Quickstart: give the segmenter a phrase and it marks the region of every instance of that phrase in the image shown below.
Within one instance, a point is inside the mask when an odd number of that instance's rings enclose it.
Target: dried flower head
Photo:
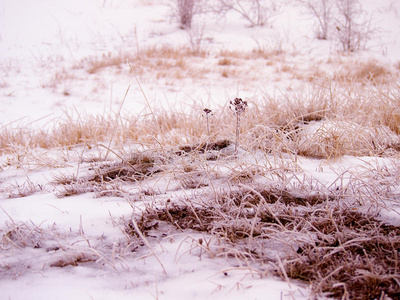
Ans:
[[[244,113],[247,106],[248,106],[247,101],[244,101],[240,98],[236,98],[232,101],[230,101],[230,105],[229,108],[234,111],[237,115],[240,115]]]
[[[208,115],[209,114],[213,111],[207,108],[206,107],[203,111]]]

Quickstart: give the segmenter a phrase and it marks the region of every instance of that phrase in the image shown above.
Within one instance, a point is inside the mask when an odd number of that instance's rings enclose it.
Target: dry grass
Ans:
[[[322,158],[336,158],[344,155],[363,156],[378,156],[394,154],[397,151],[398,137],[386,127],[372,125],[367,126],[347,121],[338,121],[328,121],[318,125],[318,128],[310,134],[306,133],[296,141],[296,145],[293,151],[302,156]]]
[[[141,214],[133,216],[141,232],[146,235],[150,230],[156,230],[160,224],[164,222],[173,224],[179,230],[194,230],[210,234],[218,239],[219,249],[214,252],[208,248],[213,257],[233,254],[237,258],[268,264],[270,269],[280,276],[303,280],[312,283],[313,290],[316,294],[325,293],[339,299],[376,299],[385,294],[395,300],[400,294],[398,252],[400,245],[400,227],[386,225],[369,215],[361,213],[345,199],[350,196],[336,190],[308,190],[304,185],[301,190],[291,187],[252,187],[240,185],[229,189],[200,195],[193,198],[171,201],[158,205],[154,203],[146,208]],[[136,230],[129,221],[126,226],[127,233],[136,237]],[[272,254],[277,251],[278,258]]]
[[[391,78],[391,72],[389,68],[383,65],[374,59],[370,59],[365,61],[358,61],[350,59],[345,63],[343,64],[341,69],[334,75],[334,79],[340,82],[355,82],[353,81],[362,82],[373,82],[379,84],[379,83],[388,82]]]
[[[249,106],[241,121],[240,136],[243,147],[248,150],[261,149],[269,153],[287,152],[298,155],[325,158],[336,158],[344,155],[363,156],[367,155],[378,156],[390,156],[400,150],[400,116],[398,95],[400,87],[396,85],[363,85],[362,88],[355,84],[339,84],[329,81],[322,85],[316,85],[309,89],[273,97],[265,95],[262,102],[249,101]],[[22,149],[31,149],[38,148],[49,149],[87,145],[88,149],[112,142],[113,147],[120,147],[128,142],[137,144],[150,148],[176,148],[186,143],[192,144],[203,144],[207,141],[212,142],[222,139],[233,141],[235,129],[234,114],[226,107],[213,112],[213,116],[209,121],[209,133],[202,116],[204,107],[194,106],[189,113],[155,111],[153,115],[124,117],[108,115],[98,116],[81,116],[79,120],[67,115],[50,130],[39,130],[33,131],[28,127],[5,126],[0,131],[0,148],[3,153],[20,153]]]
[[[324,292],[335,298],[356,299],[378,299],[386,295],[394,299],[400,297],[398,254],[400,243],[399,235],[400,228],[384,224],[372,218],[353,211],[334,210],[327,213],[322,213],[311,222],[320,236],[316,241],[301,246],[297,251],[297,257],[285,264],[287,274],[292,278],[314,282],[314,288],[316,292]]]
[[[16,223],[10,218],[9,222],[5,222],[6,228],[0,230],[2,238],[0,241],[0,248],[5,254],[1,263],[0,274],[0,278],[11,278],[16,279],[28,272],[44,271],[48,267],[52,268],[56,267],[61,268],[69,266],[76,266],[84,264],[97,264],[103,268],[108,266],[117,271],[117,264],[124,264],[124,256],[132,252],[138,247],[138,243],[125,244],[124,240],[114,241],[105,241],[100,237],[94,239],[85,236],[82,224],[78,231],[69,230],[68,232],[60,232],[55,224],[46,228],[33,224],[31,221],[26,223],[22,222]],[[28,251],[30,259],[27,261],[23,259],[24,254],[23,250]],[[121,268],[125,270],[126,265]],[[13,251],[10,255],[8,251]]]
[[[91,75],[111,69],[117,72],[131,73],[182,84],[181,79],[203,79],[210,74],[220,74],[223,80],[243,77],[248,82],[261,76],[257,71],[268,68],[304,83],[315,83],[303,89],[272,96],[266,94],[258,99],[246,99],[249,103],[237,129],[235,116],[227,106],[215,109],[207,125],[203,116],[204,107],[194,106],[189,113],[156,111],[149,115],[126,116],[112,115],[73,117],[67,114],[50,129],[33,129],[28,125],[5,125],[0,130],[0,154],[7,156],[0,170],[13,167],[17,169],[55,168],[78,164],[76,175],[56,175],[52,183],[59,198],[90,192],[98,196],[118,196],[133,201],[151,198],[142,211],[126,222],[127,243],[119,251],[133,251],[139,237],[145,240],[146,235],[163,223],[173,224],[177,230],[194,230],[211,235],[219,246],[215,251],[198,240],[197,245],[208,252],[211,257],[224,256],[238,258],[246,263],[250,261],[268,266],[268,270],[284,278],[300,279],[312,284],[315,294],[327,293],[333,297],[344,299],[400,298],[400,271],[399,266],[400,228],[380,221],[376,212],[385,207],[385,201],[397,201],[396,190],[400,175],[389,170],[365,170],[366,175],[339,175],[335,183],[328,188],[299,175],[298,156],[312,157],[326,160],[339,158],[345,155],[398,157],[400,150],[400,89],[395,72],[375,60],[359,61],[349,58],[332,62],[334,72],[315,66],[304,71],[289,54],[279,50],[256,50],[247,53],[225,50],[214,53],[203,51],[194,52],[188,48],[155,47],[135,53],[117,53],[83,59],[74,68],[84,70]],[[42,248],[55,234],[34,225],[11,222],[2,235],[1,248]],[[94,263],[105,258],[93,249],[72,249],[63,253],[49,264],[53,267],[75,266],[82,263]],[[164,179],[174,187],[168,191],[195,189],[191,196],[156,201],[159,190],[145,183]],[[27,176],[27,183],[3,189],[2,193],[12,198],[28,196],[41,190],[41,186],[32,184]],[[254,158],[262,152],[264,164],[244,162],[237,153],[229,150],[234,143],[236,127],[240,138],[241,152]],[[51,88],[75,77],[67,70],[60,70],[50,81]],[[43,149],[70,153],[52,160]],[[106,255],[113,261],[118,247],[108,245],[113,252]],[[98,150],[98,156],[84,156],[84,152]],[[126,145],[138,147],[128,153],[123,150]],[[128,189],[134,185],[137,194],[132,195]],[[47,247],[47,251],[61,250]],[[256,183],[262,177],[263,185]]]
[[[223,77],[230,77],[239,78],[243,75],[249,75],[249,69],[262,65],[273,65],[275,62],[283,59],[284,53],[276,50],[268,50],[260,49],[248,52],[222,50],[216,53],[213,53],[202,50],[198,51],[194,51],[188,47],[178,47],[176,48],[163,46],[144,49],[137,53],[130,53],[122,52],[114,54],[111,53],[105,54],[100,57],[86,57],[72,68],[77,69],[84,69],[90,74],[94,74],[110,68],[117,72],[127,71],[128,65],[135,74],[147,77],[151,76],[152,80],[164,79],[171,83],[181,79],[204,79],[208,74],[221,73]],[[64,70],[56,74],[55,79],[63,79],[59,76],[67,76]]]
[[[41,228],[37,226],[30,226],[25,223],[17,224],[13,222],[8,226],[8,230],[2,235],[2,244],[5,248],[10,245],[17,248],[23,248],[27,247],[40,248],[45,235],[47,235],[47,232]]]
[[[351,57],[336,57],[330,58],[326,61],[316,61],[312,64],[304,62],[304,58],[295,53],[291,53],[272,48],[268,49],[260,48],[245,52],[232,50],[205,51],[207,50],[194,51],[189,47],[181,47],[155,46],[150,48],[129,52],[106,53],[101,56],[89,56],[74,65],[71,70],[60,70],[47,85],[56,86],[80,74],[71,72],[77,69],[85,70],[89,74],[94,75],[105,70],[110,70],[118,75],[123,74],[127,75],[132,72],[141,77],[143,81],[156,81],[167,86],[179,84],[184,80],[206,82],[212,78],[230,79],[234,78],[246,85],[251,85],[255,83],[257,88],[265,78],[271,78],[272,81],[279,82],[287,78],[295,82],[325,84],[328,80],[344,84],[388,84],[393,80],[393,76],[398,76],[394,66],[387,66],[374,59],[362,60]],[[86,80],[87,75],[81,75],[80,80]],[[64,92],[70,93],[67,87]]]
[[[188,48],[173,48],[164,46],[162,47],[155,47],[144,50],[137,53],[121,53],[113,54],[109,53],[100,57],[88,57],[82,60],[75,68],[84,68],[90,74],[94,74],[111,67],[120,71],[124,65],[126,67],[129,65],[136,74],[150,73],[157,78],[182,78],[186,76],[194,77],[195,75],[200,76],[202,72],[201,67],[195,68],[189,66],[191,64],[204,58],[206,54],[204,51],[194,52]]]
[[[145,151],[128,154],[124,157],[118,156],[120,161],[102,162],[93,162],[85,175],[79,176],[73,175],[67,176],[62,174],[54,176],[53,184],[57,187],[58,192],[57,195],[59,198],[94,192],[97,197],[110,196],[116,196],[123,197],[128,193],[123,187],[122,182],[139,182],[157,173],[162,172],[162,163],[164,158],[157,154],[150,151]]]
[[[218,64],[218,65],[223,66],[227,66],[236,64],[232,61],[232,60],[226,57],[219,59]]]
[[[77,266],[81,264],[95,262],[100,258],[92,252],[73,251],[69,251],[65,254],[64,254],[59,258],[54,260],[50,263],[50,267],[57,267],[61,268],[69,266]]]
[[[206,154],[225,150],[231,143],[227,140],[184,145],[173,150],[163,149],[130,153],[108,162],[92,158],[83,160],[92,163],[83,177],[59,177],[54,183],[68,191],[63,196],[84,192],[97,192],[99,196],[128,195],[118,183],[122,182],[138,184],[157,175],[162,177],[167,172],[180,183],[180,189],[203,189],[189,197],[155,200],[153,191],[143,191],[143,197],[149,197],[153,200],[144,205],[144,210],[134,215],[135,221],[127,220],[125,230],[131,241],[127,240],[128,245],[137,245],[139,236],[150,243],[160,224],[169,223],[175,226],[177,230],[193,230],[203,232],[215,238],[219,247],[215,248],[198,241],[197,245],[206,251],[211,257],[226,256],[242,260],[245,264],[260,263],[279,276],[302,280],[312,283],[314,294],[327,293],[335,298],[352,299],[380,298],[383,294],[396,299],[400,293],[398,256],[400,227],[385,224],[376,218],[376,207],[382,206],[382,199],[394,199],[392,187],[398,184],[398,174],[388,170],[370,169],[363,176],[353,177],[345,183],[339,177],[337,182],[342,184],[326,187],[297,177],[297,171],[288,169],[272,170],[258,165],[244,164],[227,173],[209,170],[203,167],[204,162],[219,163],[232,161],[232,157],[213,155],[213,160]],[[38,227],[12,223],[3,235],[1,246],[23,248],[25,247],[40,248],[54,235]],[[75,266],[86,263],[98,263],[111,258],[109,253],[103,255],[91,247],[85,249],[51,250],[60,254],[48,265],[52,267]],[[270,179],[271,184],[255,185],[255,179],[260,176]],[[222,188],[214,188],[215,179],[225,183]]]
[[[106,68],[112,67],[117,68],[121,68],[121,66],[131,59],[131,56],[127,54],[120,53],[116,55],[112,55],[111,53],[106,54],[108,55],[104,55],[100,58],[92,57],[86,58],[80,62],[82,65],[86,65],[86,69],[89,74],[93,74],[97,73]]]
[[[324,159],[338,158],[344,155],[361,156],[398,156],[400,140],[399,86],[352,81],[339,83],[328,80],[321,85],[315,85],[309,90],[272,97],[265,95],[262,102],[250,101],[240,123],[240,152],[252,157],[263,153],[265,165],[240,161],[240,155],[231,150],[235,137],[236,116],[227,107],[215,109],[207,127],[202,116],[204,107],[194,107],[191,113],[169,113],[156,111],[150,116],[113,116],[83,117],[77,120],[68,115],[51,129],[33,131],[26,127],[4,126],[0,132],[1,151],[11,157],[3,168],[15,166],[21,168],[35,157],[32,149],[62,149],[69,153],[74,149],[81,153],[69,159],[81,167],[73,176],[59,175],[53,182],[60,197],[92,192],[97,196],[119,196],[134,201],[152,198],[144,206],[144,210],[126,222],[127,241],[124,249],[136,247],[139,238],[149,243],[146,236],[151,230],[157,230],[160,223],[171,223],[178,230],[197,230],[217,239],[218,249],[212,249],[199,241],[198,245],[213,257],[224,256],[238,259],[246,264],[257,263],[268,267],[268,271],[283,277],[304,280],[311,284],[315,294],[327,293],[335,298],[350,299],[380,298],[386,295],[394,299],[400,296],[398,253],[400,228],[388,225],[380,221],[376,212],[383,208],[386,200],[397,200],[395,192],[399,176],[390,170],[366,170],[366,175],[340,175],[335,183],[327,187],[301,176],[296,159],[299,155]],[[42,240],[48,240],[47,233],[38,227],[12,224],[3,235],[2,247],[39,247]],[[55,267],[74,266],[84,263],[96,263],[107,258],[90,248],[84,251],[78,249],[62,254],[49,265]],[[169,190],[195,189],[194,195],[168,200],[156,200],[157,191],[145,184],[151,181],[164,180],[175,186]],[[139,147],[129,154],[122,149],[128,143]],[[98,156],[84,156],[84,152],[102,148]],[[230,58],[219,67],[231,67],[235,58]],[[133,195],[128,192],[129,185],[140,191]],[[28,185],[27,192],[35,192],[38,188]],[[255,183],[260,177],[264,180],[262,186]],[[48,167],[57,165],[48,158]],[[105,151],[112,153],[109,157],[103,155]],[[25,192],[25,187],[14,195]],[[114,254],[107,253],[111,260]]]

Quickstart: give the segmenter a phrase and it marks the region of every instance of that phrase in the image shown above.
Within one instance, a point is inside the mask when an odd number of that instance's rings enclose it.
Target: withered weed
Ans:
[[[235,149],[235,153],[237,153],[239,144],[240,132],[240,123],[241,117],[245,112],[247,105],[248,107],[247,101],[244,101],[240,98],[235,98],[234,100],[230,102],[229,108],[233,111],[236,117],[236,129],[235,127],[236,134]]]

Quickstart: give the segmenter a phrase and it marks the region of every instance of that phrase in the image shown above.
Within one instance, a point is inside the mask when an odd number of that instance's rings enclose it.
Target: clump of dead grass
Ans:
[[[245,150],[261,149],[270,153],[288,152],[293,154],[324,158],[332,158],[347,155],[361,156],[368,155],[389,156],[398,151],[400,126],[399,99],[398,95],[400,87],[396,85],[364,85],[363,89],[351,84],[340,84],[330,81],[298,92],[292,92],[279,96],[264,95],[263,100],[251,99],[245,100],[250,103],[241,121],[241,145]],[[24,149],[42,148],[47,149],[82,146],[90,148],[112,142],[112,147],[119,147],[128,142],[155,149],[163,148],[168,149],[178,148],[182,144],[196,145],[223,140],[234,141],[234,117],[226,106],[213,111],[213,117],[209,119],[209,126],[204,126],[203,108],[194,106],[192,111],[187,113],[155,111],[150,115],[125,117],[108,115],[98,116],[80,116],[76,119],[68,114],[51,128],[34,130],[27,126],[4,126],[0,131],[0,152],[5,153],[14,153]]]
[[[316,292],[328,293],[331,297],[350,299],[378,299],[386,295],[394,299],[400,295],[400,287],[398,281],[399,268],[398,261],[400,241],[399,235],[400,228],[384,224],[370,217],[351,210],[337,210],[314,213],[311,224],[318,230],[318,238],[311,243],[306,243],[298,248],[296,257],[285,263],[285,269],[288,276],[295,279],[299,279],[314,283],[313,287]]]
[[[81,264],[88,263],[96,262],[99,258],[98,254],[97,256],[93,251],[84,251],[70,250],[65,253],[63,253],[57,258],[52,260],[49,264],[50,267],[56,267],[61,268],[69,266],[77,266]]]
[[[131,70],[138,74],[151,73],[157,78],[173,78],[178,79],[186,76],[195,77],[201,77],[203,72],[201,67],[192,66],[192,63],[201,59],[206,56],[206,52],[202,51],[193,51],[186,47],[169,47],[164,46],[160,47],[152,47],[141,51],[137,53],[127,53],[125,52],[104,54],[100,57],[89,57],[85,58],[73,68],[85,68],[89,74],[94,74],[108,68],[112,68],[120,70],[125,66],[130,66]]]
[[[56,194],[58,198],[60,198],[79,195],[82,194],[94,192],[100,192],[102,189],[102,185],[98,183],[83,179],[76,180],[72,179],[70,179],[59,185],[58,190]],[[53,182],[56,184],[61,180],[57,179]]]
[[[388,82],[391,78],[391,72],[389,68],[383,65],[374,59],[369,59],[365,61],[358,61],[350,60],[343,65],[341,70],[336,73],[333,78],[340,82],[372,82],[378,84]]]
[[[20,223],[18,224],[13,222],[7,226],[7,230],[3,233],[1,242],[5,247],[12,246],[18,248],[32,247],[33,248],[40,248],[42,241],[47,233],[41,228],[33,224],[30,226],[25,223]]]
[[[8,198],[15,198],[26,197],[32,195],[37,192],[41,190],[41,186],[33,184],[30,180],[27,181],[21,184],[16,183],[15,185],[12,185],[4,190],[5,194]]]
[[[206,197],[202,195],[190,199],[167,201],[162,205],[149,205],[142,213],[134,216],[138,229],[145,235],[152,230],[156,230],[160,223],[170,223],[180,230],[189,229],[208,233],[218,238],[221,247],[237,249],[225,250],[224,254],[235,253],[235,257],[267,263],[274,272],[284,278],[300,279],[312,284],[313,291],[317,294],[324,293],[336,298],[347,299],[363,299],[378,298],[385,294],[393,299],[400,295],[398,253],[400,246],[400,228],[382,223],[370,215],[364,214],[348,203],[344,206],[340,204],[348,196],[337,190],[308,191],[285,187],[248,187],[239,184],[239,187],[217,192]],[[126,232],[135,237],[137,230],[130,221],[126,223]],[[278,256],[271,255],[276,249],[279,244]]]
[[[15,223],[5,210],[4,212],[9,218],[11,222],[5,222],[5,229],[0,229],[0,250],[4,252],[4,260],[0,272],[1,278],[11,278],[15,279],[27,272],[38,272],[43,270],[48,267],[56,267],[61,268],[71,266],[76,266],[89,263],[98,264],[102,266],[107,265],[116,270],[116,261],[123,262],[123,258],[127,253],[131,253],[138,247],[138,243],[131,243],[127,244],[122,240],[114,240],[108,245],[101,236],[98,239],[86,238],[82,224],[77,232],[70,229],[68,233],[60,233],[56,225],[46,228],[36,225],[32,221]],[[28,264],[18,256],[22,253],[14,250],[23,250],[27,248],[31,248],[30,254],[31,258]]]
[[[148,152],[140,152],[136,153],[133,153],[126,158],[119,162],[106,163],[102,164],[95,170],[96,174],[92,179],[97,182],[111,181],[117,179],[128,181],[136,181],[141,180],[156,173],[161,172],[161,169],[157,167],[156,163],[158,158],[154,153]]]
[[[249,75],[247,66],[250,64],[255,65],[264,64],[264,60],[268,60],[268,64],[272,65],[276,59],[280,60],[284,56],[283,52],[272,49],[258,49],[248,52],[244,52],[227,50],[223,50],[213,53],[202,50],[193,51],[190,47],[183,47],[155,46],[133,53],[128,52],[110,53],[104,54],[100,57],[92,56],[83,59],[72,68],[77,69],[84,69],[90,74],[95,74],[109,68],[119,71],[123,69],[124,65],[137,75],[150,76],[154,79],[165,79],[168,84],[172,84],[178,79],[203,79],[208,74],[214,73],[217,69],[219,73],[226,73],[226,77],[233,77],[238,78],[244,74]],[[67,74],[65,70],[59,74]],[[204,64],[207,59],[210,63]]]
[[[86,66],[86,69],[89,74],[94,74],[99,72],[106,68],[114,67],[115,68],[120,69],[123,64],[127,64],[125,63],[133,57],[130,54],[126,53],[121,53],[115,54],[107,53],[109,54],[104,54],[99,58],[95,57],[91,57],[85,58],[81,61],[81,64]],[[79,66],[75,66],[76,69]]]
[[[381,156],[385,154],[389,154],[393,149],[395,144],[398,143],[398,137],[386,127],[382,126],[368,126],[346,121],[326,121],[321,123],[315,124],[310,128],[316,127],[310,134],[305,130],[304,135],[300,135],[294,150],[298,154],[303,156],[323,158],[336,158],[344,155],[363,156]]]
[[[315,194],[311,196],[307,194],[275,188],[260,188],[254,189],[250,189],[241,189],[229,191],[222,191],[217,193],[213,201],[209,202],[203,201],[199,202],[195,202],[188,200],[178,203],[167,201],[164,207],[148,206],[144,212],[140,217],[138,223],[142,229],[147,227],[147,222],[152,222],[156,220],[171,222],[179,228],[184,229],[190,228],[195,230],[206,231],[222,236],[233,242],[239,238],[252,237],[261,235],[261,231],[268,228],[262,226],[269,224],[281,226],[293,219],[287,207],[300,205],[305,207],[322,203],[326,201],[332,201],[332,198],[322,194]],[[277,207],[284,211],[276,211]],[[245,226],[239,230],[239,225]],[[272,205],[276,207],[272,210]]]
[[[54,177],[53,184],[59,187],[57,197],[63,197],[71,196],[93,192],[99,197],[106,196],[123,196],[127,194],[119,182],[139,182],[157,173],[162,172],[161,165],[163,158],[152,151],[144,152],[135,152],[125,156],[125,158],[121,157],[119,161],[109,161],[95,163],[87,170],[89,174],[78,177],[75,175],[67,176],[63,174]]]

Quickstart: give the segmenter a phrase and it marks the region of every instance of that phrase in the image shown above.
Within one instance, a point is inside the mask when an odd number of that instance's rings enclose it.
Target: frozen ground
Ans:
[[[101,197],[94,191],[75,196],[58,198],[60,191],[53,181],[63,174],[83,174],[90,171],[91,163],[77,163],[84,149],[61,153],[36,149],[16,163],[14,155],[2,155],[1,160],[0,187],[0,233],[3,243],[0,247],[0,299],[205,299],[310,299],[309,285],[294,281],[287,282],[270,274],[266,266],[233,258],[220,249],[217,240],[210,235],[189,231],[180,231],[166,225],[146,240],[134,244],[123,228],[133,212],[137,213],[154,201],[161,202],[186,196],[190,198],[196,192],[177,188],[176,178],[164,178],[126,187],[130,195],[123,198],[114,195]],[[147,114],[149,108],[137,83],[126,64],[90,74],[87,70],[90,59],[144,51],[149,47],[164,45],[172,47],[191,46],[189,34],[178,27],[170,15],[168,1],[136,0],[72,1],[0,0],[0,126],[52,126],[68,114],[73,118],[117,112],[128,87],[129,92],[122,108],[122,115]],[[316,40],[312,20],[290,1],[285,1],[285,10],[272,26],[250,28],[239,16],[231,14],[226,18],[203,19],[195,26],[192,36],[201,36],[202,50],[218,53],[221,49],[248,52],[259,48],[286,53],[273,67],[262,68],[257,63],[248,70],[242,65],[243,75],[223,77],[217,68],[203,76],[191,78],[167,77],[157,78],[150,70],[141,72],[138,77],[151,107],[161,110],[184,110],[200,103],[210,107],[222,106],[236,96],[256,101],[267,93],[283,94],[304,85],[290,73],[280,72],[285,66],[295,66],[296,72],[308,72],[317,65],[329,69],[327,61],[339,58],[336,42]],[[362,1],[367,10],[373,11],[374,24],[379,30],[365,51],[352,55],[350,59],[366,60],[372,57],[391,67],[400,60],[400,4],[390,0],[377,1]],[[397,160],[393,158],[363,158],[345,157],[335,163],[303,158],[298,161],[304,176],[317,178],[325,187],[334,184],[340,174],[366,169],[396,169]],[[398,207],[390,203],[385,206],[379,205],[382,220],[391,224],[399,226]],[[157,190],[161,193],[140,198],[145,189]],[[206,59],[203,63],[212,65],[218,57]],[[221,166],[221,177],[225,176],[228,168]]]

